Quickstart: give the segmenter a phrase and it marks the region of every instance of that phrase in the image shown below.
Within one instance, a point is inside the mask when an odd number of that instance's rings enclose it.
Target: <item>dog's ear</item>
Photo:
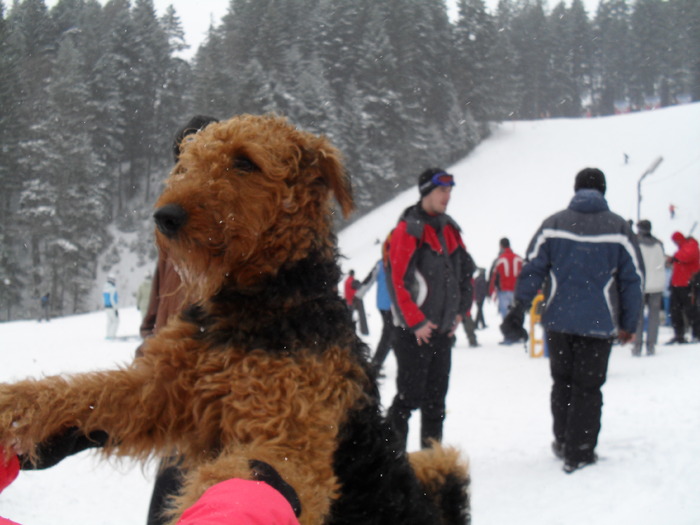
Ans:
[[[313,164],[317,164],[321,177],[324,182],[332,191],[337,201],[340,206],[344,217],[347,218],[354,209],[354,205],[350,181],[344,169],[341,159],[341,154],[336,148],[329,144],[327,140],[323,139],[313,151]]]

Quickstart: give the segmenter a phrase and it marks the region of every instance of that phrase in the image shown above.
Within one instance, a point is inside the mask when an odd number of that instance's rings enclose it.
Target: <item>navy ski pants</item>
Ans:
[[[548,331],[547,336],[551,374],[553,381],[551,396],[551,409],[553,417],[553,430],[555,438],[559,443],[564,445],[564,453],[566,460],[572,462],[591,461],[601,427],[601,418],[603,401],[601,389],[606,380],[608,363],[613,341],[611,340]]]

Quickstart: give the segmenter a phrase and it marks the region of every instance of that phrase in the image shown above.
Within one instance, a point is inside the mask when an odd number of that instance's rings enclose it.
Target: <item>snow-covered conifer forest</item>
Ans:
[[[666,106],[700,99],[700,2],[693,0],[602,0],[595,13],[586,13],[581,0],[557,3],[550,9],[545,0],[502,0],[492,13],[481,0],[458,0],[458,16],[450,20],[443,0],[230,0],[228,15],[213,24],[206,40],[188,62],[179,53],[185,44],[181,22],[174,8],[158,18],[152,0],[59,0],[49,8],[43,0],[0,0],[0,309],[0,320],[25,318],[39,295],[50,291],[56,313],[65,314],[95,309],[88,297],[100,272],[118,264],[123,251],[135,253],[146,263],[155,257],[149,221],[151,206],[172,163],[171,141],[175,130],[195,112],[224,118],[243,112],[279,112],[299,126],[328,135],[344,153],[361,215],[413,184],[417,166],[448,165],[464,157],[489,134],[493,123],[511,120],[595,116]]]

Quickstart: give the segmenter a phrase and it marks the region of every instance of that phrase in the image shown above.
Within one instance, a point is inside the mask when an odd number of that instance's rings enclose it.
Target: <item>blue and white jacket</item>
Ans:
[[[529,305],[547,277],[551,279],[550,288],[542,318],[544,329],[552,331],[601,338],[613,338],[619,328],[634,334],[638,322],[643,294],[644,268],[637,241],[628,224],[622,217],[610,211],[602,194],[596,190],[584,189],[577,192],[567,208],[546,219],[533,238],[527,252],[527,261],[518,279],[515,296],[522,304]]]
[[[104,284],[103,290],[103,303],[105,308],[111,308],[118,309],[118,295],[115,284],[109,281]]]

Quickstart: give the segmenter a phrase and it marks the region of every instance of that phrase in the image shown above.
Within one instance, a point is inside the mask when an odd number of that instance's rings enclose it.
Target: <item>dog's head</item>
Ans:
[[[226,282],[241,288],[252,288],[264,278],[276,273],[283,265],[302,259],[314,249],[333,257],[334,243],[332,232],[332,194],[336,198],[344,215],[348,216],[353,207],[350,186],[343,169],[338,151],[324,138],[298,130],[281,117],[244,115],[210,125],[197,134],[187,137],[181,146],[181,155],[167,182],[167,186],[157,202],[155,216],[158,247],[172,259],[192,298],[210,297]]]

